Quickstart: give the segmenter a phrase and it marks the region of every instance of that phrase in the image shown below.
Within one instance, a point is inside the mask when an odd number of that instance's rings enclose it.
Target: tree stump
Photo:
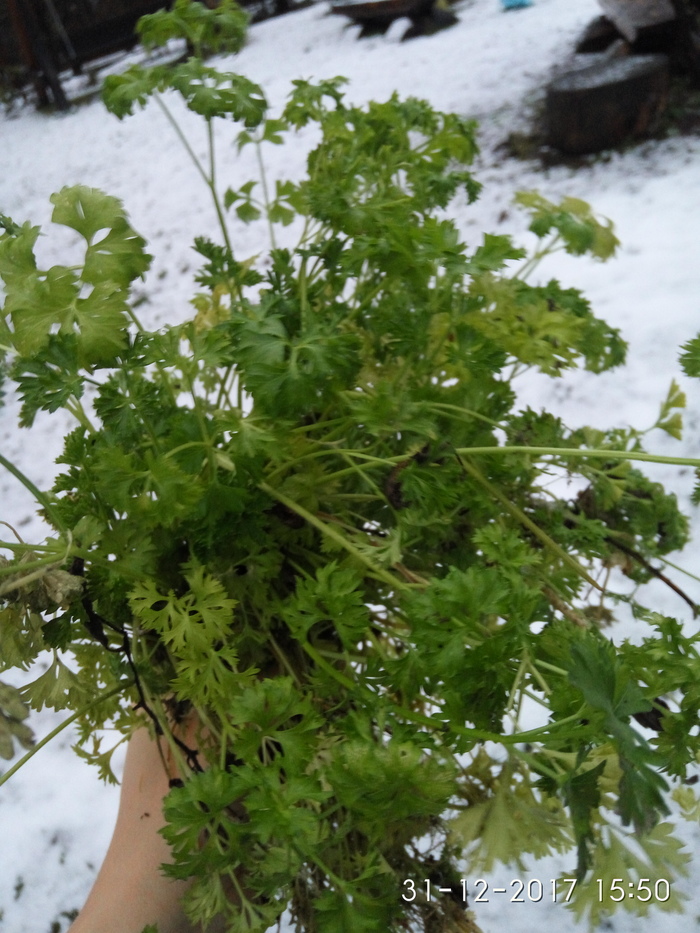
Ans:
[[[568,155],[592,153],[618,145],[628,138],[642,135],[647,132],[666,106],[669,90],[668,59],[660,54],[609,59],[559,77],[547,88],[546,103],[547,143]]]

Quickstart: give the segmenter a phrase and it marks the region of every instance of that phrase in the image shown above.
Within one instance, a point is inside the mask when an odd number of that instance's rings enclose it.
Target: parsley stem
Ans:
[[[263,195],[263,201],[268,224],[268,228],[272,250],[276,250],[276,242],[274,226],[270,216],[271,207],[267,177],[265,165],[262,155],[261,139],[254,139],[256,156]]]
[[[517,757],[537,773],[545,775],[558,782],[561,776],[561,770],[556,770],[546,765],[540,760],[533,755],[521,749],[514,748],[513,752]]]
[[[495,486],[468,460],[461,457],[462,467],[487,490],[504,508],[508,513],[530,531],[552,552],[557,555],[562,562],[570,567],[592,587],[602,592],[602,587],[592,578],[581,564],[558,544],[503,493]],[[460,454],[470,452],[468,448],[456,451]]]
[[[296,502],[264,482],[259,484],[259,488],[283,504],[319,530],[322,534],[339,544],[349,553],[366,566],[375,574],[377,578],[390,585],[394,590],[399,589],[409,590],[409,586],[396,577],[387,572],[384,568],[376,566],[372,560],[361,551],[353,545],[351,541],[330,524],[323,521]]]
[[[695,458],[665,456],[638,451],[628,451],[613,449],[574,448],[554,447],[542,447],[522,445],[498,445],[481,447],[463,448],[455,449],[458,454],[471,456],[478,455],[490,455],[527,454],[542,456],[549,455],[564,458],[627,460],[664,464],[690,466],[700,470],[700,460]]]
[[[210,179],[196,154],[195,153],[177,121],[159,93],[155,93],[154,97],[157,103],[168,120],[197,170],[208,187],[210,187]]]
[[[523,678],[528,668],[528,663],[527,652],[525,651],[522,657],[515,676],[513,684],[511,688],[508,702],[504,710],[505,713],[510,713],[514,707],[516,702],[516,698]]]
[[[7,781],[39,751],[66,728],[82,716],[101,703],[132,685],[133,680],[120,683],[115,687],[101,695],[84,706],[68,717],[35,745],[18,761],[6,772],[0,775],[0,787]]]
[[[518,272],[512,278],[518,280],[525,281],[532,273],[546,256],[561,251],[564,247],[559,244],[563,241],[560,233],[556,233],[550,239],[540,250],[535,251],[531,257],[526,261]]]
[[[351,457],[379,464],[384,467],[393,467],[397,459],[401,460],[406,458],[382,458],[366,454],[353,449],[348,450],[335,447],[330,447],[314,450],[296,457],[293,462],[295,468],[301,461],[316,459],[336,455],[340,456],[349,461]],[[268,474],[267,480],[270,480],[290,469],[290,463],[285,463]],[[361,468],[356,463],[350,467],[335,473],[327,474],[326,479],[333,478],[348,472],[356,472]]]
[[[132,305],[127,302],[125,308],[125,312],[132,322],[136,328],[138,333],[143,334],[147,333],[139,318],[136,314]]]
[[[230,255],[233,256],[233,251],[226,222],[216,187],[216,167],[214,137],[213,126],[213,118],[207,117],[207,132],[210,167],[210,173],[205,179],[211,194],[214,206],[227,250]]]
[[[568,671],[562,668],[558,667],[543,660],[538,658],[537,660],[533,662],[537,668],[543,668],[552,672],[558,674],[562,676],[568,676]]]
[[[0,568],[0,575],[20,574],[17,579],[8,581],[0,586],[0,597],[14,590],[20,589],[41,578],[49,571],[60,567],[63,561],[54,557],[51,559],[46,559],[17,564],[11,564]],[[25,570],[31,570],[32,572],[24,574]]]
[[[14,552],[51,553],[56,553],[52,543],[47,545],[29,544],[21,540],[17,542],[0,540],[0,548],[4,548]],[[6,522],[0,521],[1,524],[11,528]],[[0,569],[0,576],[3,572],[2,567]]]
[[[81,403],[75,399],[71,398],[65,402],[64,407],[89,434],[97,435],[97,430],[91,422]]]
[[[549,696],[552,691],[542,674],[539,670],[536,662],[528,655],[528,664],[529,670],[533,678],[537,683],[545,695],[545,696]]]
[[[459,406],[445,403],[432,402],[428,407],[434,410],[443,411],[449,414],[453,412],[456,415],[461,415],[466,416],[465,420],[471,420],[476,419],[497,428],[501,427],[500,423],[476,411]]]
[[[506,746],[525,743],[554,734],[563,726],[567,726],[575,722],[579,722],[584,711],[585,707],[576,713],[555,722],[523,732],[508,734],[500,734],[465,726],[460,726],[448,720],[439,720],[423,714],[397,706],[392,706],[393,711],[399,716],[415,723],[426,725],[438,732],[450,730],[455,733],[471,738],[476,742],[484,742],[489,741]]]
[[[685,575],[694,580],[700,582],[700,576],[694,574],[690,571],[671,561],[661,554],[656,557],[665,565]]]
[[[302,648],[308,655],[320,668],[331,676],[346,689],[353,691],[357,690],[358,684],[346,677],[338,670],[325,660],[319,652],[310,645],[308,641],[302,642]]]
[[[31,480],[9,460],[0,453],[0,465],[4,466],[34,497],[38,503],[43,509],[51,522],[56,528],[65,533],[67,530],[55,511],[53,506],[45,493],[41,492]]]

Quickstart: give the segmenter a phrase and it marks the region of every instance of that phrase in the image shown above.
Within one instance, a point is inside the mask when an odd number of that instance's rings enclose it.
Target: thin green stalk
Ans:
[[[215,407],[217,410],[222,408],[225,397],[229,402],[229,407],[231,403],[227,387],[227,383],[230,377],[234,372],[235,366],[232,364],[226,368],[221,376],[218,395],[216,400]]]
[[[546,447],[519,445],[505,445],[464,448],[455,448],[458,454],[466,456],[498,456],[512,454],[529,454],[537,456],[554,456],[562,458],[594,459],[649,462],[662,464],[688,466],[700,470],[700,460],[694,458],[665,456],[637,451],[631,451],[584,448]]]
[[[498,501],[510,515],[535,535],[550,551],[558,556],[561,561],[570,567],[592,587],[602,592],[602,588],[572,556],[559,545],[517,506],[482,474],[469,460],[462,457],[461,462],[464,469],[468,473],[488,491],[490,495]],[[462,453],[467,451],[457,451]]]
[[[526,743],[555,734],[563,727],[579,722],[584,711],[584,706],[574,714],[550,724],[523,732],[508,734],[500,734],[478,729],[458,725],[451,721],[434,719],[429,716],[397,706],[392,706],[394,712],[399,716],[415,723],[425,725],[438,732],[443,731],[451,731],[470,738],[477,742],[491,741],[495,743],[508,746],[522,743]]]
[[[345,460],[349,462],[352,469],[355,473],[359,475],[363,482],[367,484],[370,488],[374,490],[374,495],[379,501],[383,501],[384,497],[378,485],[376,484],[359,464],[353,463],[347,453],[343,452],[342,455]]]
[[[210,187],[209,177],[203,166],[190,144],[177,121],[159,93],[155,93],[154,98],[171,125],[194,165],[207,186]]]
[[[525,281],[529,275],[533,272],[545,257],[561,250],[564,247],[559,245],[562,241],[561,235],[557,232],[549,241],[546,245],[532,255],[518,272],[512,278]]]
[[[101,703],[132,685],[134,681],[127,681],[119,684],[78,710],[62,722],[35,745],[18,761],[6,772],[0,776],[0,787],[7,781],[39,751],[66,728],[82,716]]]
[[[550,695],[552,691],[547,682],[531,658],[528,657],[528,667],[531,674],[538,684],[540,688],[546,696]]]
[[[523,678],[528,668],[527,652],[524,652],[517,670],[512,687],[509,692],[509,699],[504,711],[506,714],[511,712],[516,703],[516,696]]]
[[[267,219],[270,238],[270,243],[273,250],[277,249],[274,226],[270,218],[270,205],[269,190],[267,180],[267,175],[264,161],[262,157],[262,148],[260,140],[255,140],[255,146],[256,156],[258,164],[262,190],[263,194],[263,200]]]
[[[5,548],[15,552],[25,552],[55,554],[55,549],[52,544],[48,545],[30,544],[25,542],[20,539],[18,542],[0,540],[0,548]],[[0,521],[1,524],[11,528],[6,522]],[[0,575],[3,573],[0,568]]]
[[[347,416],[342,416],[332,419],[315,421],[309,424],[298,425],[290,429],[290,434],[306,433],[314,430],[326,428],[347,423]]]
[[[700,582],[700,576],[693,573],[669,560],[663,556],[657,556],[657,559],[661,561],[665,565],[681,573],[698,582]]]
[[[306,257],[303,257],[300,264],[298,276],[299,278],[299,297],[302,332],[306,331],[309,323],[309,319],[308,314],[309,310],[308,293],[307,270],[307,262]]]
[[[10,461],[0,453],[0,464],[6,469],[32,494],[39,505],[43,508],[54,527],[65,533],[67,530],[64,524],[58,517],[50,501],[46,495],[40,491],[30,479]]]
[[[347,538],[331,525],[323,521],[296,502],[266,483],[260,483],[259,488],[266,492],[319,530],[322,534],[334,541],[354,557],[370,569],[379,579],[388,584],[394,589],[407,590],[411,588],[399,579],[373,563],[374,562],[351,543]]]
[[[216,187],[216,170],[215,149],[213,127],[213,118],[207,118],[207,128],[210,171],[206,181],[212,197],[215,209],[225,244],[229,253],[233,255],[232,247],[224,214]]]
[[[429,404],[428,408],[447,412],[448,413],[452,412],[466,416],[463,420],[478,420],[497,428],[501,427],[500,423],[483,415],[478,412],[451,404],[434,402]]]
[[[375,493],[353,493],[331,492],[327,494],[326,498],[330,500],[352,501],[359,502],[383,502],[384,498],[381,494]]]
[[[523,697],[527,697],[535,703],[542,707],[548,711],[551,711],[548,701],[544,699],[540,696],[527,688],[523,688],[522,695]]]
[[[196,393],[192,380],[188,378],[188,386],[193,402],[193,406],[197,422],[202,438],[202,445],[205,447],[206,455],[210,470],[212,483],[217,483],[217,465],[214,453],[214,447],[212,439],[208,436],[207,425],[201,409],[201,401]]]
[[[347,690],[357,690],[358,685],[343,674],[325,659],[312,645],[305,641],[301,646],[315,664],[316,664]]]
[[[538,658],[533,664],[544,669],[565,677],[568,676],[568,672],[564,669],[549,663]]]
[[[147,333],[139,318],[136,314],[133,308],[130,304],[126,303],[125,312],[135,326],[137,330],[140,334],[145,334]]]
[[[332,447],[328,447],[315,450],[299,456],[294,459],[294,466],[306,460],[312,460],[329,456],[338,455],[343,457],[347,460],[351,457],[380,464],[385,467],[393,467],[397,459],[391,458],[382,458],[362,453],[353,449],[347,449]],[[290,463],[284,463],[268,475],[267,479],[271,480],[281,474],[290,469]],[[353,464],[351,469],[356,472],[361,469],[357,464]],[[337,477],[338,473],[330,473],[326,478]],[[397,458],[398,460],[405,459],[405,458]]]
[[[64,407],[76,420],[84,428],[91,434],[96,434],[97,430],[90,420],[82,404],[77,399],[71,398],[65,402]]]
[[[5,594],[24,587],[45,576],[50,570],[59,568],[65,561],[55,559],[48,561],[34,561],[23,564],[14,564],[0,568],[0,576],[18,572],[22,575],[17,579],[8,581],[0,586],[0,597],[4,596]],[[31,569],[36,568],[30,573],[23,574],[22,571]]]
[[[227,249],[231,252],[231,244],[221,204],[215,186],[215,157],[213,141],[213,132],[212,119],[207,117],[208,145],[210,172],[207,171],[194,151],[176,119],[160,94],[155,92],[154,96],[157,103],[168,120],[195,167],[212,195],[214,206]]]
[[[512,752],[520,759],[524,762],[533,770],[537,773],[549,776],[553,781],[558,781],[561,776],[561,769],[556,770],[543,764],[541,760],[537,759],[531,754],[521,749],[513,748]]]
[[[170,449],[164,454],[164,458],[167,459],[185,450],[198,447],[203,447],[207,448],[211,446],[210,441],[199,440],[201,441],[191,441]]]

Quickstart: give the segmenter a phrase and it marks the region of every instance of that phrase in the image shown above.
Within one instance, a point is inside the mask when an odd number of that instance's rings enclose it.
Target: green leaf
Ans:
[[[514,784],[508,779],[503,780],[493,795],[466,808],[451,823],[451,836],[466,848],[474,871],[493,873],[496,864],[523,866],[523,858],[528,854],[538,858],[570,849],[571,841],[561,807],[552,799],[541,800],[528,784],[527,780]],[[502,778],[508,773],[506,768]]]
[[[190,110],[208,119],[218,116],[223,117],[227,115],[249,128],[258,126],[264,118],[267,108],[267,102],[260,86],[241,75],[220,72],[204,65],[195,58],[175,67],[170,78],[170,85],[181,94]]]
[[[618,658],[613,643],[597,636],[589,635],[578,638],[571,648],[569,667],[569,679],[582,693],[587,702],[595,709],[602,710],[612,718],[619,719],[629,719],[634,713],[648,711],[651,707],[638,687],[630,681]]]
[[[364,601],[360,585],[360,576],[354,568],[339,567],[336,561],[332,561],[317,571],[315,580],[300,580],[293,598],[283,608],[285,622],[301,640],[313,640],[314,633],[322,638],[324,628],[334,627],[346,648],[352,648],[365,637],[370,623],[369,613]]]
[[[683,419],[681,413],[674,413],[671,417],[657,423],[656,427],[664,431],[671,436],[678,440],[682,440]]]
[[[16,288],[8,285],[5,309],[10,312],[14,328],[14,344],[21,355],[29,356],[47,343],[53,325],[57,322],[63,324],[71,321],[79,294],[79,285],[77,276],[71,269],[54,265],[42,278],[38,272],[31,276],[27,276],[21,288]]]
[[[73,335],[77,341],[72,345],[80,366],[98,365],[111,360],[127,341],[126,288],[135,277],[144,273],[151,259],[143,250],[144,242],[129,226],[119,201],[91,188],[76,185],[51,196],[54,204],[53,220],[77,231],[87,242],[85,268],[80,272],[61,266],[54,266],[45,273],[36,269],[31,249],[36,236],[35,229],[23,229],[13,249],[7,241],[0,242],[0,263],[6,285],[5,313],[10,315],[14,330],[13,341],[21,356],[30,357],[48,346],[49,352],[43,363],[54,372],[54,399],[61,397],[60,381],[62,368],[72,385],[69,394],[77,392],[77,375],[73,361],[59,359],[67,345],[59,352],[57,342],[51,343],[56,327],[61,335]],[[38,359],[27,366],[39,376]],[[108,231],[100,240],[95,239],[101,230]],[[93,285],[92,289],[86,292],[84,285]]]
[[[8,761],[15,755],[15,743],[23,748],[28,749],[34,745],[33,731],[24,723],[29,714],[29,710],[22,698],[20,691],[15,687],[0,681],[0,757]]]
[[[484,243],[475,252],[469,261],[468,268],[470,274],[500,270],[508,261],[522,259],[527,253],[522,249],[514,247],[511,238],[507,236],[498,236],[484,233]]]
[[[294,88],[283,111],[282,118],[296,128],[301,128],[313,120],[320,120],[326,109],[323,98],[329,98],[336,106],[340,108],[343,95],[340,89],[349,80],[340,76],[323,80],[315,84],[305,79],[297,79],[292,82]]]
[[[184,596],[176,597],[173,593],[161,594],[150,579],[136,586],[130,596],[130,606],[137,617],[147,626],[158,632],[175,653],[205,653],[213,650],[216,645],[225,641],[233,625],[233,610],[236,604],[234,600],[226,596],[222,586],[216,579],[206,574],[203,568],[195,565],[184,576],[190,588]]]
[[[287,206],[280,200],[276,200],[271,205],[268,212],[268,216],[271,223],[282,223],[285,227],[292,223],[296,215],[295,211]]]
[[[267,119],[264,124],[262,139],[264,141],[279,145],[284,142],[283,134],[288,128],[286,121],[279,119]]]
[[[37,268],[33,249],[41,229],[26,223],[20,227],[12,224],[0,238],[0,276],[6,284],[18,287],[23,279],[27,277],[31,280]]]
[[[630,680],[611,643],[598,638],[578,638],[571,648],[569,677],[572,684],[580,689],[589,705],[605,712],[605,728],[614,740],[619,751],[622,773],[619,786],[619,810],[624,826],[633,823],[637,832],[647,832],[658,822],[658,815],[670,812],[662,795],[669,787],[656,769],[660,763],[659,757],[629,725],[629,718],[636,713],[651,710],[651,704],[646,700],[638,686]]]
[[[244,44],[248,19],[247,14],[233,0],[222,0],[215,7],[209,8],[204,4],[183,0],[176,0],[171,9],[164,9],[143,16],[138,20],[137,31],[145,47],[163,46],[173,39],[184,39],[193,47],[197,55],[225,52],[234,53],[240,51]]]
[[[135,103],[144,108],[149,98],[154,92],[165,90],[170,84],[170,73],[167,66],[156,66],[148,68],[137,65],[132,65],[120,74],[107,75],[103,81],[102,98],[107,109],[120,119],[133,114]]]
[[[562,793],[569,809],[577,847],[577,864],[576,877],[578,882],[582,882],[591,865],[591,849],[595,839],[592,816],[599,806],[601,797],[599,779],[605,767],[605,760],[594,767],[585,769],[569,777],[562,786]]]
[[[239,726],[236,753],[238,757],[251,764],[281,755],[286,769],[291,773],[301,773],[313,757],[315,749],[315,735],[322,722],[322,718],[314,709],[308,697],[301,694],[290,677],[280,677],[273,679],[269,678],[252,682],[239,692],[236,701],[236,709],[231,721]]]
[[[609,221],[602,223],[595,218],[590,207],[586,202],[576,198],[566,197],[557,205],[535,192],[518,192],[514,199],[516,203],[528,210],[533,218],[529,229],[541,239],[554,228],[564,242],[566,251],[574,256],[589,253],[603,262],[615,254],[619,242],[613,231],[613,224]]]
[[[31,356],[19,359],[13,367],[12,376],[17,383],[22,403],[21,423],[26,426],[32,426],[36,413],[40,410],[52,412],[64,406],[70,398],[78,399],[83,395],[84,378],[80,371],[80,361],[78,351],[78,341],[75,334],[50,335],[46,346]]]
[[[666,398],[660,408],[660,413],[655,426],[664,431],[676,439],[681,441],[683,424],[682,416],[679,412],[671,413],[673,408],[680,408],[682,409],[686,407],[686,396],[674,379],[671,384]]]
[[[54,222],[68,226],[81,234],[88,243],[84,267],[80,276],[82,281],[96,286],[108,282],[125,289],[136,277],[142,277],[150,265],[152,257],[144,251],[145,240],[135,233],[129,224],[121,202],[117,199],[96,189],[83,186],[64,187],[60,192],[51,196],[51,201],[55,205],[52,217]],[[101,239],[95,240],[100,231],[107,231]]]
[[[678,876],[687,874],[688,853],[682,851],[683,845],[672,836],[673,827],[666,822],[658,825],[647,835],[631,839],[616,830],[611,830],[597,847],[589,881],[576,887],[572,904],[574,912],[578,919],[588,918],[591,928],[597,926],[603,918],[622,908],[633,911],[640,916],[647,916],[651,906],[669,912],[681,912],[684,897],[672,883]],[[611,888],[613,881],[621,882],[626,894],[642,880],[653,891],[659,878],[668,882],[669,898],[663,901],[641,898],[620,897],[619,891]]]
[[[680,357],[681,365],[685,374],[691,377],[700,377],[700,335],[682,345],[683,352]]]
[[[52,662],[45,672],[32,682],[22,687],[20,691],[22,699],[34,710],[41,711],[45,706],[57,710],[76,707],[85,696],[85,691],[78,675],[64,664],[54,651],[54,657]]]
[[[249,201],[245,201],[236,207],[236,213],[239,219],[246,224],[258,219],[261,215],[260,209],[258,208]]]

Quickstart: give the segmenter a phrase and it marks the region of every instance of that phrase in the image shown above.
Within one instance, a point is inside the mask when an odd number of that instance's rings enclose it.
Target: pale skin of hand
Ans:
[[[159,933],[199,933],[200,928],[191,926],[182,909],[181,901],[189,882],[170,879],[163,874],[160,865],[172,861],[167,844],[158,832],[165,822],[162,810],[163,800],[169,789],[169,780],[176,775],[167,771],[157,743],[144,728],[135,732],[130,740],[125,763],[119,810],[113,836],[104,861],[86,903],[67,933],[139,933],[150,924],[156,925]],[[210,926],[207,933],[221,933],[219,926]]]

